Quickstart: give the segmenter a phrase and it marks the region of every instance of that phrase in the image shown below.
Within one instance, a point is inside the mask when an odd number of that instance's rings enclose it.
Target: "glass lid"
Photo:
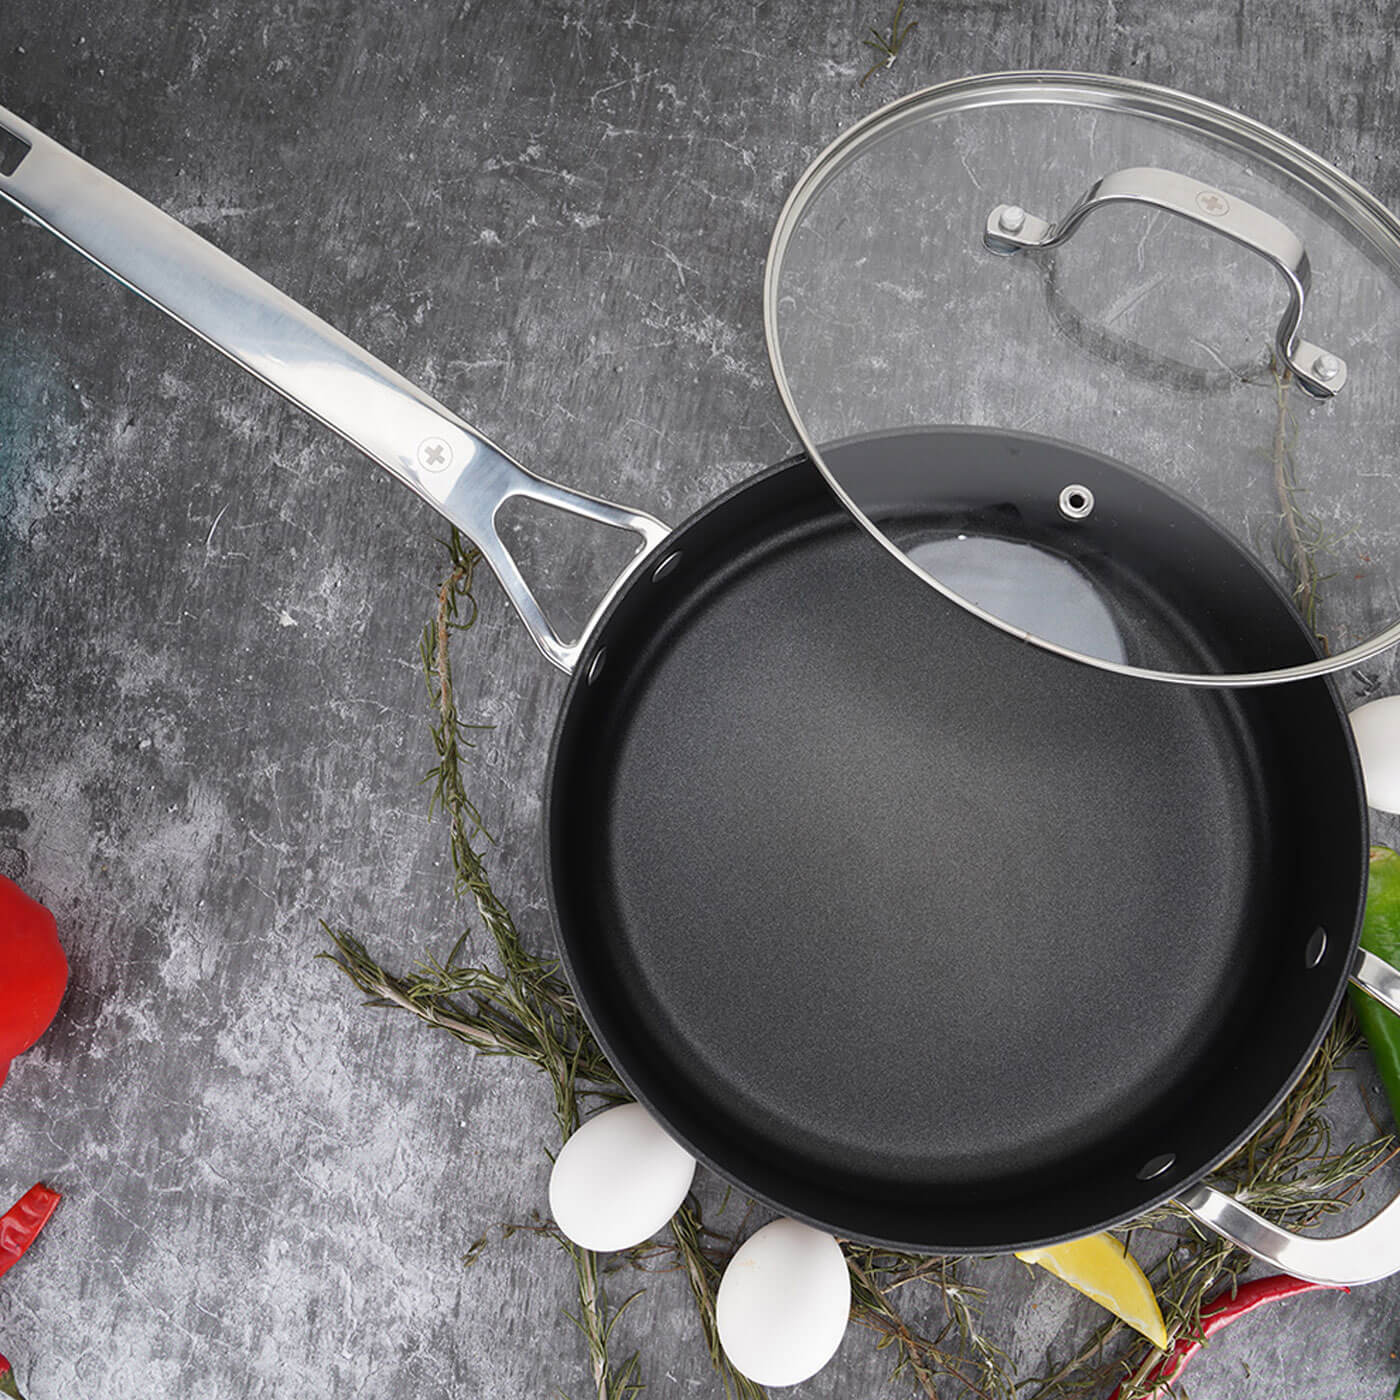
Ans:
[[[843,134],[804,174],[785,206],[772,241],[764,289],[767,344],[780,391],[808,451],[855,516],[916,573],[959,603],[1025,640],[1107,669],[1200,684],[1260,684],[1348,667],[1400,640],[1396,545],[1400,516],[1400,224],[1371,195],[1293,141],[1228,110],[1168,89],[1103,76],[1022,72],[958,80],[895,102]]]

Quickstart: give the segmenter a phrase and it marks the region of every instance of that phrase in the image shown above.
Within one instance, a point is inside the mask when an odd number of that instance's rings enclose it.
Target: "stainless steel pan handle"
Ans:
[[[497,511],[511,497],[525,497],[641,536],[642,544],[598,607],[600,613],[670,532],[664,524],[643,513],[566,489],[530,473],[460,418],[325,322],[151,204],[0,106],[0,195],[125,284],[360,449],[462,530],[483,552],[545,656],[566,672],[576,666],[592,626],[574,643],[562,641],[548,620],[495,527]]]
[[[1263,256],[1284,275],[1290,299],[1274,335],[1278,352],[1302,387],[1317,397],[1333,397],[1346,383],[1347,366],[1341,358],[1299,338],[1299,326],[1311,280],[1310,264],[1303,243],[1285,224],[1265,211],[1188,176],[1152,167],[1121,169],[1096,181],[1059,222],[1053,224],[1014,205],[1000,204],[988,216],[983,242],[993,252],[1008,254],[1027,249],[1049,249],[1067,240],[1090,213],[1112,203],[1140,203],[1161,209],[1213,230]]]
[[[1367,1223],[1344,1235],[1323,1240],[1299,1235],[1268,1221],[1227,1194],[1201,1182],[1175,1198],[1193,1215],[1228,1240],[1281,1271],[1317,1283],[1343,1286],[1370,1283],[1400,1271],[1400,1197],[1390,1203]],[[1364,949],[1358,951],[1351,973],[1351,981],[1400,1015],[1400,972]]]

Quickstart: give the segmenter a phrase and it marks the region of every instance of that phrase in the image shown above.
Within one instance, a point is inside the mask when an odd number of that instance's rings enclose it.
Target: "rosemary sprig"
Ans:
[[[979,1332],[977,1314],[983,1294],[960,1281],[958,1259],[939,1256],[921,1258],[870,1247],[847,1244],[845,1248],[852,1281],[853,1303],[852,1320],[881,1334],[877,1347],[897,1346],[898,1358],[890,1379],[909,1373],[929,1400],[938,1400],[938,1376],[944,1375],[962,1387],[960,1393],[986,1400],[1008,1400],[1015,1394],[1006,1356]],[[919,1280],[937,1287],[944,1321],[932,1338],[915,1331],[895,1307],[891,1296],[896,1290]],[[946,1345],[950,1337],[957,1340],[956,1348]]]
[[[716,1319],[716,1295],[724,1264],[713,1259],[703,1246],[704,1227],[698,1210],[689,1201],[669,1223],[676,1259],[685,1272],[697,1309],[703,1337],[712,1362],[722,1379],[726,1395],[733,1400],[765,1400],[766,1390],[734,1370],[721,1348]],[[729,1241],[731,1249],[737,1241]]]
[[[1331,575],[1321,573],[1317,556],[1336,547],[1351,531],[1339,536],[1329,533],[1321,520],[1304,509],[1301,498],[1305,493],[1297,479],[1295,448],[1299,426],[1291,408],[1293,374],[1286,364],[1281,367],[1276,356],[1270,359],[1269,370],[1275,401],[1274,426],[1269,456],[1279,516],[1272,547],[1276,559],[1291,583],[1291,597],[1300,615],[1326,655],[1330,652],[1329,637],[1318,628],[1319,587]],[[1245,383],[1258,383],[1258,379],[1246,378]]]
[[[463,749],[471,747],[470,728],[460,720],[454,698],[449,651],[450,633],[472,627],[478,611],[470,586],[481,555],[454,530],[448,545],[452,568],[438,591],[436,615],[424,630],[420,649],[434,717],[431,733],[439,762],[427,777],[432,786],[430,809],[447,815],[456,894],[470,897],[481,922],[493,940],[500,971],[457,963],[468,936],[464,932],[445,963],[423,962],[409,978],[394,978],[381,969],[351,934],[327,930],[336,950],[326,955],[377,1005],[404,1008],[484,1053],[513,1055],[541,1067],[551,1083],[560,1138],[567,1138],[579,1123],[580,1084],[606,1098],[622,1097],[621,1085],[583,1023],[571,991],[554,964],[527,951],[508,911],[492,888],[477,841],[489,838],[479,811],[467,794],[463,774]],[[593,1253],[562,1240],[574,1264],[580,1311],[570,1315],[585,1336],[596,1400],[631,1400],[641,1389],[639,1357],[615,1366],[607,1347],[621,1308],[609,1308]]]
[[[912,20],[901,29],[900,24],[905,0],[899,0],[888,34],[884,34],[873,26],[869,27],[871,37],[862,40],[863,45],[877,52],[880,56],[861,78],[859,86],[863,87],[868,79],[876,72],[891,67],[897,59],[907,37],[919,23]]]
[[[1315,632],[1318,574],[1314,553],[1303,540],[1304,520],[1297,506],[1297,488],[1291,453],[1291,442],[1296,433],[1296,423],[1289,412],[1288,395],[1291,372],[1286,365],[1281,371],[1276,360],[1271,364],[1277,407],[1271,457],[1273,465],[1275,491],[1280,507],[1281,529],[1284,539],[1277,551],[1294,580],[1294,602],[1310,629]]]
[[[669,1239],[651,1240],[614,1256],[614,1268],[626,1265],[640,1272],[684,1271],[695,1302],[704,1340],[713,1363],[731,1400],[767,1400],[766,1390],[733,1370],[719,1342],[716,1320],[716,1293],[723,1270],[744,1232],[743,1222],[733,1236],[718,1234],[704,1225],[698,1203],[688,1198],[669,1224]],[[565,1242],[562,1234],[552,1221],[542,1221],[535,1212],[530,1221],[499,1226],[501,1239],[507,1239],[521,1230]],[[464,1261],[473,1264],[490,1242],[489,1234],[475,1241]]]
[[[631,1400],[646,1388],[640,1374],[640,1356],[635,1352],[617,1368],[609,1357],[608,1345],[617,1320],[641,1291],[634,1292],[617,1308],[610,1308],[600,1280],[596,1254],[561,1239],[562,1246],[573,1261],[580,1304],[579,1314],[565,1313],[577,1325],[585,1340],[596,1394],[600,1400]]]

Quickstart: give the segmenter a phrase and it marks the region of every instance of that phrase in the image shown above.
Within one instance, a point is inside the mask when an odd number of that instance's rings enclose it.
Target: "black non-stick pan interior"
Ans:
[[[597,636],[605,660],[572,684],[551,762],[547,841],[555,915],[567,969],[604,1047],[633,1090],[698,1155],[755,1195],[842,1234],[924,1250],[993,1251],[1090,1232],[1138,1213],[1215,1165],[1271,1108],[1314,1050],[1344,986],[1364,889],[1365,817],[1346,720],[1327,681],[1236,691],[1181,687],[1099,672],[1014,640],[939,597],[847,520],[810,464],[799,459],[743,486],[677,532],[679,560],[659,582],[642,576],[618,602]],[[1205,519],[1128,473],[1178,515],[1182,552],[1114,564],[1127,619],[1158,655],[1193,647],[1313,651],[1283,594]],[[848,444],[841,452],[956,454],[990,450],[987,435],[944,430]],[[1225,577],[1231,599],[1208,610],[1224,635],[1203,634],[1195,595]]]

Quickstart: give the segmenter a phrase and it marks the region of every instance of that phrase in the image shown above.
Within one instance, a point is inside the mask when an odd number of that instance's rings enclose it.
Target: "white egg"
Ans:
[[[1400,814],[1400,696],[1391,696],[1369,702],[1351,712],[1350,718],[1362,767],[1368,804],[1376,810]]]
[[[759,1230],[737,1250],[721,1278],[716,1301],[716,1322],[723,1350],[735,1369],[759,1385],[786,1386],[797,1384],[818,1372],[838,1350],[849,1320],[851,1293],[849,1272],[841,1248],[833,1236],[791,1219],[778,1219]]]
[[[696,1161],[668,1135],[641,1104],[629,1103],[608,1109],[585,1122],[566,1140],[555,1161],[549,1184],[549,1202],[554,1221],[569,1239],[587,1249],[600,1252],[625,1250],[648,1239],[666,1224],[683,1202],[693,1179]]]

